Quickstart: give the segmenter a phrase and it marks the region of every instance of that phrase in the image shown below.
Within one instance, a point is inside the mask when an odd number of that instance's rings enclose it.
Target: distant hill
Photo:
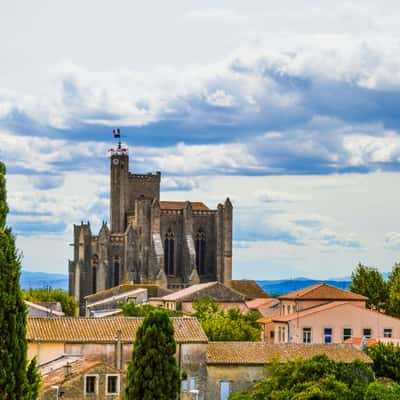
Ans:
[[[22,289],[35,288],[45,288],[49,287],[56,288],[60,288],[68,291],[68,276],[63,274],[48,273],[40,272],[35,272],[23,270],[22,269],[20,282]]]
[[[293,291],[298,290],[311,285],[322,282],[337,287],[341,289],[348,290],[351,280],[316,280],[304,278],[294,278],[296,279],[276,280],[258,280],[257,282],[263,289],[267,294],[272,295],[279,295],[288,293]]]

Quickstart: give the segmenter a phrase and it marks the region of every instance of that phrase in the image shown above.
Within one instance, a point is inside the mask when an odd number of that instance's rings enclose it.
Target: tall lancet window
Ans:
[[[165,236],[164,247],[164,261],[165,271],[166,275],[174,275],[174,256],[175,244],[174,235],[170,228]]]
[[[206,271],[205,272],[205,267],[206,245],[206,237],[205,233],[201,228],[197,233],[195,239],[196,258],[196,262],[197,268],[199,275],[204,275]]]
[[[97,255],[94,255],[92,258],[92,293],[96,293],[97,289],[97,271],[99,260]]]
[[[114,269],[113,286],[118,286],[120,282],[120,263],[119,258],[115,258],[114,261]]]

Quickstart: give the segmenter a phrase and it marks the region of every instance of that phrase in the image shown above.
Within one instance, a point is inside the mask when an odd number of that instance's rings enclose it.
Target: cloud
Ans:
[[[64,176],[60,175],[52,175],[48,176],[36,176],[32,177],[32,182],[34,187],[40,190],[44,190],[55,189],[62,186],[64,182]]]
[[[400,233],[398,232],[388,232],[385,236],[384,242],[384,246],[386,249],[398,251],[400,248]]]

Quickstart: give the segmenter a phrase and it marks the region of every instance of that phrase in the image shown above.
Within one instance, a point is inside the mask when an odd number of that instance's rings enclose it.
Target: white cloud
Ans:
[[[384,247],[390,250],[394,250],[398,251],[400,248],[400,233],[398,232],[388,232],[385,236],[384,243]]]

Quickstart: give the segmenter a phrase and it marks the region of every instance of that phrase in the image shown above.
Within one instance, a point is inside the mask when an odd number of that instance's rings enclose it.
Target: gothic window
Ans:
[[[206,271],[205,270],[205,266],[206,244],[206,238],[205,233],[201,228],[197,233],[195,239],[196,259],[196,263],[199,275],[204,275]]]
[[[113,286],[118,286],[120,281],[120,263],[118,258],[114,259],[114,282]]]
[[[165,237],[164,246],[164,259],[165,273],[168,275],[174,275],[174,252],[175,248],[174,244],[175,244],[174,236],[173,232],[169,229]]]
[[[94,255],[92,259],[92,293],[96,293],[97,289],[97,271],[99,260],[97,255]]]

